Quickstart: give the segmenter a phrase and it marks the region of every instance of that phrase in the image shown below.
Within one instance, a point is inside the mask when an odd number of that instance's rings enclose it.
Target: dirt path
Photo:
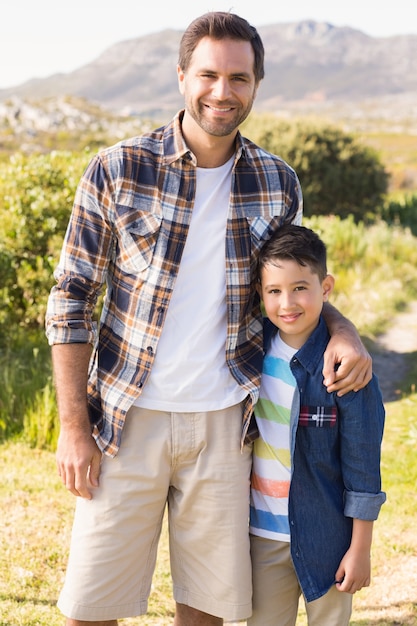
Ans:
[[[407,372],[407,360],[406,355],[417,352],[417,302],[413,302],[407,311],[398,314],[393,318],[391,327],[385,334],[379,337],[376,343],[376,348],[371,353],[373,361],[373,368],[378,378],[385,403],[398,399],[399,395],[398,387]]]

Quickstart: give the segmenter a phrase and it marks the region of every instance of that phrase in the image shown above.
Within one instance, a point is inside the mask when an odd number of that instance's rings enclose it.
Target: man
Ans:
[[[194,20],[181,38],[177,80],[186,105],[168,126],[103,151],[91,161],[79,185],[48,308],[47,333],[51,344],[61,426],[57,452],[58,470],[65,486],[78,497],[66,581],[58,603],[70,626],[117,624],[117,619],[145,613],[165,506],[169,516],[171,568],[176,605],[175,626],[213,626],[247,617],[251,611],[251,581],[248,528],[249,485],[251,446],[247,435],[252,407],[258,397],[262,359],[262,321],[252,273],[261,243],[284,222],[301,223],[302,195],[296,174],[287,164],[241,137],[237,129],[250,112],[263,73],[264,48],[256,30],[236,14],[212,12]],[[329,390],[347,391],[360,388],[369,380],[370,360],[351,324],[329,307],[325,320],[333,334],[324,371]],[[92,318],[95,302],[104,283],[107,287],[97,336]]]

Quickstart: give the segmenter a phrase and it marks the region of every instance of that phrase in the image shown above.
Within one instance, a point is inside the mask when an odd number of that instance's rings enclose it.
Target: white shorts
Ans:
[[[242,406],[237,405],[228,409],[203,413],[169,413],[134,407],[128,412],[119,453],[115,458],[103,456],[99,487],[94,490],[92,500],[77,499],[70,553],[65,583],[57,604],[63,614],[73,619],[90,621],[109,620],[146,614],[165,508],[168,503],[171,571],[175,601],[229,621],[242,620],[251,614],[251,572],[248,528],[251,446],[240,447],[242,420]]]

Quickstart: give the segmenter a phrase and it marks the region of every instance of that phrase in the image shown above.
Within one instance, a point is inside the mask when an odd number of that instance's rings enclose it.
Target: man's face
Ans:
[[[246,118],[250,112],[256,95],[257,87],[254,72],[254,53],[250,42],[231,39],[216,40],[205,36],[199,43],[193,53],[190,65],[185,73],[178,67],[178,77],[180,92],[184,95],[186,111],[203,131],[212,136],[222,137],[232,134]]]

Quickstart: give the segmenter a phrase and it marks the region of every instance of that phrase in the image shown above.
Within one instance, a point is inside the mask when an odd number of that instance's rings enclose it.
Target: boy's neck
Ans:
[[[298,350],[302,348],[302,347],[307,341],[311,335],[317,327],[319,320],[317,320],[317,324],[313,330],[307,333],[292,334],[284,333],[279,329],[278,330],[281,339],[284,343],[290,347]]]

